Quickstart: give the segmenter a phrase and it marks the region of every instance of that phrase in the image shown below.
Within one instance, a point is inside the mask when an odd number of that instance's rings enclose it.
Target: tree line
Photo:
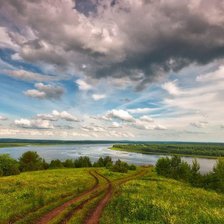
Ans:
[[[70,159],[66,159],[64,162],[58,159],[52,160],[48,163],[35,152],[33,151],[28,151],[23,153],[21,157],[17,160],[12,158],[8,154],[4,154],[0,155],[0,176],[5,176],[16,175],[20,173],[20,172],[33,171],[50,169],[65,168],[71,168],[94,167],[105,167],[115,172],[121,172],[125,173],[129,170],[136,170],[136,165],[130,165],[125,162],[118,160],[114,163],[109,155],[105,158],[101,157],[96,162],[92,163],[89,157],[85,156],[82,156],[74,160]]]
[[[182,159],[178,156],[173,156],[170,158],[168,157],[160,158],[157,162],[155,167],[157,174],[163,176],[190,183],[192,186],[197,187],[201,187],[207,189],[211,189],[224,193],[224,158],[218,158],[217,162],[212,171],[206,174],[202,175],[200,172],[200,166],[196,159],[194,159],[192,165],[190,166],[187,162],[180,160]]]
[[[129,144],[123,145],[119,144],[113,145],[113,147],[119,149],[132,152],[148,153],[167,154],[181,154],[191,155],[212,156],[216,157],[223,156],[224,156],[224,144],[212,143],[200,143],[182,144],[178,143],[174,144],[156,143],[158,144]]]

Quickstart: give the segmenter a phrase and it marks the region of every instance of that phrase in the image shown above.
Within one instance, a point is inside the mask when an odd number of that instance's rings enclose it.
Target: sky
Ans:
[[[224,0],[78,0],[0,0],[0,138],[58,139],[77,140],[122,140],[169,141],[224,142]]]

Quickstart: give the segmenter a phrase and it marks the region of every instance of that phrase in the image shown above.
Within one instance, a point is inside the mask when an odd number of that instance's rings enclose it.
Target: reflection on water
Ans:
[[[159,155],[147,155],[138,153],[134,153],[118,151],[110,150],[111,144],[97,144],[99,145],[92,144],[80,145],[76,145],[65,145],[43,146],[32,146],[20,147],[6,148],[0,149],[0,153],[6,153],[10,154],[14,158],[18,158],[25,152],[29,150],[35,151],[42,157],[49,161],[53,159],[60,159],[62,160],[70,158],[74,159],[81,156],[86,156],[90,157],[91,161],[96,161],[101,155],[102,157],[109,156],[114,160],[121,159],[121,160],[138,165],[146,165],[150,164],[155,165],[156,161],[163,156]],[[215,159],[209,159],[199,158],[197,159],[200,164],[201,168],[201,172],[204,173],[211,171],[216,161]],[[184,160],[191,164],[193,159],[189,157],[183,157]]]

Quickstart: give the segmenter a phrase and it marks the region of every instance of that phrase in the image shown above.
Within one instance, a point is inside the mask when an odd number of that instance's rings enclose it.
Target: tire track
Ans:
[[[99,180],[97,176],[92,172],[90,170],[89,174],[95,179],[95,183],[93,187],[90,189],[82,193],[78,196],[70,200],[55,208],[48,213],[41,217],[36,223],[37,224],[46,224],[51,221],[51,220],[57,216],[65,209],[69,206],[76,202],[80,201],[83,197],[93,192],[97,189],[99,184]]]
[[[84,222],[84,224],[98,224],[101,217],[103,211],[106,205],[107,205],[111,198],[113,194],[113,190],[112,182],[107,178],[100,174],[97,174],[104,178],[108,182],[108,186],[107,191],[105,195],[102,200],[98,203],[94,210],[89,214]],[[118,184],[116,185],[120,185],[130,180],[139,176],[145,175],[146,171],[140,171],[140,172],[132,176],[116,181],[113,182]]]

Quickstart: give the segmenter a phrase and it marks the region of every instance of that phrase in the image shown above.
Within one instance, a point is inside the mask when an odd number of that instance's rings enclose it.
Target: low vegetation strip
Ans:
[[[125,145],[117,144],[113,145],[112,150],[116,150],[141,153],[146,154],[163,154],[167,155],[168,154],[170,155],[175,154],[187,156],[215,157],[224,156],[224,144],[212,143],[191,143],[186,144],[182,143],[174,143],[170,144],[166,143],[155,143],[153,144],[123,144]]]

